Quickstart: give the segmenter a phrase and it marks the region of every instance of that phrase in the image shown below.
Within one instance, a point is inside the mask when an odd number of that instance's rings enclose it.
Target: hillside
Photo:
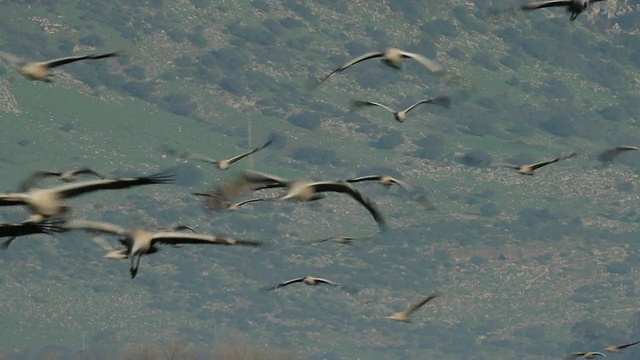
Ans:
[[[35,169],[64,170],[85,165],[110,176],[133,176],[173,168],[179,175],[179,183],[89,194],[70,201],[74,216],[131,226],[158,227],[185,223],[200,232],[264,241],[260,249],[185,246],[143,258],[138,279],[129,279],[128,263],[103,259],[104,250],[85,232],[21,238],[0,255],[0,266],[5,275],[0,283],[0,347],[9,358],[44,358],[37,351],[52,345],[97,354],[114,345],[124,349],[139,341],[163,344],[180,338],[209,355],[209,348],[236,339],[259,348],[287,350],[304,359],[559,359],[571,351],[601,350],[604,345],[634,340],[640,336],[640,315],[636,303],[640,253],[637,248],[640,153],[629,152],[605,166],[596,159],[599,152],[618,145],[639,145],[640,53],[638,5],[626,0],[597,3],[571,23],[563,9],[545,9],[513,15],[503,11],[514,4],[508,1],[397,2],[264,0],[242,1],[114,1],[102,3],[45,0],[0,2],[0,162],[4,171],[0,185],[7,193]],[[400,177],[426,193],[434,207],[424,209],[398,189],[372,184],[357,184],[382,210],[391,228],[368,242],[310,244],[311,240],[335,236],[375,235],[375,223],[357,203],[339,194],[313,204],[258,203],[231,213],[209,213],[191,192],[206,190],[248,167],[288,178],[338,179],[383,172]],[[410,59],[397,72],[374,59],[355,65],[311,91],[308,85],[353,57],[391,45],[437,59],[447,70],[447,77],[434,76]],[[53,84],[25,80],[8,58],[39,60],[104,51],[123,51],[119,58],[72,64],[56,69]],[[425,105],[410,112],[404,124],[395,122],[392,115],[381,108],[349,109],[349,99],[376,101],[400,109],[424,97],[451,95],[451,110]],[[184,160],[185,152],[226,158],[262,143],[272,133],[278,134],[276,143],[224,173],[205,163]],[[349,292],[327,287],[294,286],[267,293],[260,289],[305,274],[324,277],[358,290]],[[578,156],[523,176],[512,170],[488,166],[491,162],[534,162],[577,151]],[[436,290],[444,295],[416,313],[411,324],[391,323],[383,317]],[[2,207],[0,222],[18,222],[28,214],[20,208]],[[640,350],[631,348],[616,359],[637,359]]]

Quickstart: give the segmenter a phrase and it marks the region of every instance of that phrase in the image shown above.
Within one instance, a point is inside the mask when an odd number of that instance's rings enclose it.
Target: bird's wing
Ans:
[[[39,181],[44,178],[49,177],[57,176],[61,176],[61,172],[47,171],[35,171],[28,177],[21,182],[17,190],[21,192],[26,192],[32,188],[34,188]]]
[[[0,206],[27,205],[29,199],[29,195],[25,193],[5,193],[0,195]]]
[[[284,187],[288,186],[288,181],[282,178],[272,175],[250,170],[246,170],[243,176],[245,180],[252,184],[265,185],[271,185],[271,187]]]
[[[529,165],[532,169],[533,170],[535,170],[542,167],[547,165],[553,163],[570,158],[576,155],[578,151],[575,151],[565,156],[562,156],[554,159],[533,164]]]
[[[414,304],[410,306],[407,310],[407,316],[408,316],[427,303],[438,296],[438,294],[432,294],[423,298]]]
[[[419,62],[424,66],[430,71],[436,73],[434,72],[439,72],[443,70],[443,67],[439,64],[433,60],[429,59],[426,57],[419,54],[403,51],[401,53],[403,57],[408,57],[413,59]]]
[[[190,158],[197,160],[202,161],[213,164],[218,164],[220,160],[216,160],[212,158],[203,155],[197,154],[192,154],[191,153]]]
[[[45,66],[52,68],[78,61],[89,59],[93,60],[116,56],[118,56],[118,52],[111,52],[113,53],[99,54],[94,54],[62,58],[49,61],[45,62]]]
[[[227,160],[229,164],[232,164],[256,152],[268,146],[272,143],[273,139],[271,135],[264,144],[251,150]]]
[[[321,278],[315,278],[316,281],[319,282],[328,284],[334,286],[339,286],[339,284],[331,281],[327,279]]]
[[[90,174],[95,176],[101,179],[105,179],[106,178],[102,175],[91,169],[87,167],[81,167],[83,168],[76,169],[69,172],[70,175],[73,176],[81,174]]]
[[[399,186],[406,191],[410,193],[416,192],[413,186],[401,180],[391,177],[390,176],[391,181]]]
[[[152,240],[153,243],[168,244],[176,245],[181,244],[202,244],[225,245],[236,245],[255,246],[259,246],[260,242],[242,240],[238,240],[203,234],[190,234],[178,232],[158,232],[153,235]]]
[[[64,221],[60,219],[56,219],[54,220],[49,220],[38,222],[9,223],[0,224],[0,237],[6,237],[10,236],[14,237],[42,233],[50,233],[63,231],[61,225]]]
[[[246,204],[254,202],[264,201],[267,199],[259,198],[252,198],[254,199],[250,199],[239,202],[234,205],[238,207],[239,207]]]
[[[407,113],[417,106],[422,104],[429,103],[442,106],[446,108],[450,108],[450,98],[446,96],[441,96],[443,97],[430,98],[421,100],[407,108],[405,111]]]
[[[67,230],[83,230],[91,232],[97,232],[107,234],[125,236],[128,234],[128,231],[124,228],[117,225],[105,222],[92,221],[88,220],[74,219],[65,223],[63,227]]]
[[[316,193],[323,192],[336,192],[348,194],[366,208],[374,218],[382,231],[386,228],[386,223],[383,216],[372,201],[366,197],[353,186],[345,182],[338,182],[326,181],[324,182],[318,182],[310,184],[315,190]]]
[[[270,288],[269,290],[274,290],[288,285],[294,283],[298,282],[302,282],[305,278],[306,277],[301,277],[293,279],[292,279],[276,285]]]
[[[366,181],[378,181],[380,180],[382,176],[378,175],[370,175],[366,176],[358,177],[346,180],[346,182],[351,183]]]
[[[640,148],[632,146],[618,146],[612,149],[609,149],[601,153],[598,157],[599,161],[606,162],[611,161],[618,155],[622,152],[629,151],[633,151],[640,150]]]
[[[355,109],[356,108],[358,108],[366,106],[377,106],[387,110],[388,111],[392,113],[395,113],[396,111],[385,105],[377,102],[365,101],[356,100],[352,100],[351,103],[351,107]]]
[[[540,1],[522,5],[520,8],[523,10],[533,10],[541,8],[551,7],[562,6],[568,6],[570,5],[572,1],[570,0],[553,0],[551,1]]]
[[[623,349],[636,345],[640,343],[640,340],[634,342],[622,345],[617,346],[618,349]]]
[[[133,178],[111,179],[104,179],[80,182],[65,185],[50,189],[57,192],[60,198],[71,198],[86,193],[99,190],[107,190],[122,189],[142,185],[171,183],[175,177],[173,173],[168,171],[159,173],[153,175]]]
[[[339,67],[334,70],[324,77],[320,82],[321,83],[327,80],[331,76],[336,73],[342,72],[353,65],[366,60],[374,58],[383,56],[385,52],[379,51],[373,51],[360,56],[355,58],[351,60]]]
[[[572,353],[565,357],[565,360],[574,360],[581,356],[585,355],[587,353]]]

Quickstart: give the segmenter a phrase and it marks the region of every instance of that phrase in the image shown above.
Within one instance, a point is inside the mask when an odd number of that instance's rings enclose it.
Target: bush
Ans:
[[[391,130],[386,134],[380,137],[376,141],[372,141],[367,144],[377,149],[382,149],[386,150],[395,148],[396,147],[404,142],[404,138],[401,132],[395,130]]]
[[[478,149],[472,149],[459,158],[459,162],[463,165],[473,167],[483,167],[487,166],[493,162],[492,158],[486,151]]]
[[[321,115],[317,113],[314,113],[306,111],[300,113],[291,115],[287,117],[287,121],[292,124],[299,127],[310,130],[313,130],[317,128],[321,125]]]
[[[302,147],[291,151],[291,157],[296,160],[307,162],[311,164],[318,165],[331,165],[336,166],[340,165],[341,161],[333,150],[326,149],[314,147]]]
[[[500,212],[494,203],[488,203],[483,205],[480,208],[480,212],[481,216],[488,217],[492,217],[500,214]]]

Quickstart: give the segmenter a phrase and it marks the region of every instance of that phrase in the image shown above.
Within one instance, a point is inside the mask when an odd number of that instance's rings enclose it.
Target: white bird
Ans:
[[[413,304],[407,309],[403,311],[399,312],[395,312],[387,316],[386,318],[397,321],[410,322],[409,317],[417,310],[423,306],[428,302],[439,296],[439,294],[432,294],[420,299],[417,303]]]
[[[154,175],[132,178],[110,179],[104,179],[72,183],[63,185],[57,187],[42,189],[36,188],[20,193],[6,193],[0,194],[0,206],[26,205],[30,209],[33,214],[28,221],[38,221],[49,217],[62,215],[69,211],[70,207],[63,205],[62,200],[78,196],[90,192],[101,190],[106,190],[123,189],[142,185],[159,184],[163,184],[172,182],[174,177],[172,173],[168,172],[162,172]]]
[[[251,185],[262,185],[272,187],[284,187],[288,189],[286,194],[273,200],[282,201],[291,199],[301,201],[311,201],[319,199],[323,192],[335,192],[347,194],[364,206],[374,218],[381,230],[386,229],[386,223],[382,215],[373,202],[360,192],[353,186],[345,182],[327,181],[314,182],[297,180],[292,181],[283,179],[272,175],[248,170],[240,181],[246,182]]]
[[[127,229],[113,224],[101,222],[82,220],[73,220],[68,222],[64,227],[68,230],[81,230],[92,231],[121,236],[120,242],[126,249],[113,251],[107,254],[106,257],[113,258],[130,258],[130,272],[131,278],[135,278],[138,271],[140,260],[142,255],[154,253],[160,249],[155,245],[164,244],[176,245],[185,244],[235,245],[251,246],[256,247],[262,244],[259,242],[242,240],[238,240],[210,235],[191,233],[193,234],[183,233],[174,230],[191,229],[184,226],[173,227],[173,231],[161,231],[157,232],[139,228]]]
[[[534,175],[534,171],[537,169],[556,162],[570,158],[576,155],[578,152],[572,152],[571,154],[564,156],[559,157],[549,160],[542,161],[537,163],[525,165],[518,165],[503,163],[497,164],[496,166],[508,168],[518,170],[520,174],[525,175]]]
[[[20,64],[19,68],[19,72],[28,79],[33,80],[38,80],[46,82],[50,82],[52,80],[48,77],[52,76],[50,69],[67,64],[84,60],[93,60],[117,56],[120,54],[116,52],[110,52],[112,53],[98,54],[94,54],[61,58],[43,62],[31,62]]]
[[[234,163],[270,145],[273,141],[273,136],[269,136],[264,144],[251,150],[234,157],[224,160],[216,160],[212,158],[197,154],[191,155],[191,158],[213,164],[217,166],[221,170],[226,170]]]
[[[359,108],[367,106],[377,106],[387,110],[393,114],[396,121],[402,123],[406,119],[407,113],[419,105],[424,104],[431,104],[438,105],[444,107],[448,109],[450,106],[450,98],[446,96],[431,98],[427,98],[419,101],[414,104],[403,110],[395,110],[387,106],[377,102],[368,101],[352,100],[351,103],[352,108]]]
[[[340,286],[340,285],[331,281],[326,279],[310,276],[301,277],[292,279],[276,285],[267,289],[268,290],[274,290],[294,283],[301,282],[305,283],[305,284],[314,286],[322,283],[334,286]]]
[[[429,71],[434,73],[442,71],[442,66],[438,64],[438,63],[419,54],[404,51],[397,48],[390,47],[382,51],[374,51],[355,58],[337,68],[324,77],[317,85],[321,84],[334,74],[339,73],[358,63],[369,59],[378,58],[382,58],[382,62],[391,67],[399,69],[406,58],[411,58],[419,62],[429,70]]]

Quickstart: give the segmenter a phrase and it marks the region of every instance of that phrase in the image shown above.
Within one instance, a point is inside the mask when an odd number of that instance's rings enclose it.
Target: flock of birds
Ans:
[[[153,230],[138,228],[125,228],[111,223],[67,218],[71,209],[64,201],[81,195],[103,190],[120,190],[146,185],[168,184],[174,181],[176,174],[166,171],[151,175],[129,178],[107,178],[90,168],[80,168],[64,172],[50,171],[36,171],[19,185],[17,192],[0,193],[0,206],[26,206],[31,213],[31,217],[20,223],[10,223],[0,224],[0,237],[10,238],[0,245],[6,249],[17,237],[40,233],[49,234],[79,230],[116,236],[123,248],[109,252],[104,256],[111,259],[125,259],[130,261],[130,277],[135,278],[138,272],[141,257],[159,251],[158,245],[205,244],[257,247],[261,245],[259,241],[242,240],[197,233],[188,226],[181,225]],[[424,205],[428,201],[408,183],[385,174],[364,176],[340,181],[322,181],[288,180],[274,175],[248,170],[238,176],[220,183],[211,192],[191,194],[206,197],[206,204],[211,209],[233,211],[246,204],[262,201],[316,201],[324,198],[330,192],[341,193],[349,196],[365,208],[377,223],[380,231],[384,231],[387,226],[382,214],[373,202],[352,184],[367,181],[377,181],[385,187],[395,185],[414,195],[413,199]],[[382,51],[374,51],[355,58],[332,71],[314,85],[319,86],[331,77],[365,60],[379,58],[388,66],[399,69],[406,58],[416,60],[432,73],[441,74],[444,69],[440,64],[419,54],[408,52],[395,48],[388,48]],[[44,62],[21,62],[18,71],[28,79],[50,82],[53,75],[51,69],[78,61],[95,60],[119,56],[118,52],[68,57]],[[392,113],[396,121],[402,123],[410,111],[419,105],[428,104],[449,108],[451,101],[447,96],[422,99],[404,110],[395,110],[378,102],[354,100],[350,103],[354,109],[370,106],[380,107]],[[593,3],[605,0],[566,0],[562,1],[540,1],[522,5],[519,9],[525,11],[551,7],[565,7],[571,14],[570,21],[574,20]],[[215,165],[220,170],[226,170],[235,163],[269,146],[274,139],[270,136],[262,145],[232,158],[220,160],[197,154],[191,154],[190,158]],[[495,164],[499,166],[516,170],[523,175],[534,175],[534,171],[543,167],[576,156],[575,151],[570,154],[531,164]],[[386,317],[393,320],[408,322],[411,315],[423,306],[438,297],[438,292],[423,297],[403,311],[393,313]],[[341,287],[338,283],[323,278],[304,276],[285,281],[266,289],[273,290],[297,283],[312,285],[324,284]],[[236,202],[238,197],[261,190],[282,188],[286,191],[277,197],[258,197]],[[599,157],[600,161],[609,162],[622,152],[640,150],[632,146],[618,146],[602,153]],[[591,351],[570,353],[566,359],[606,357],[602,352]],[[340,236],[318,240],[314,242],[335,241],[341,243],[370,239],[374,237],[356,237]],[[67,184],[43,189],[40,185],[41,181],[54,176]],[[607,346],[604,351],[617,352],[640,343],[640,340],[628,344]],[[75,181],[79,175],[92,175],[96,180]]]

